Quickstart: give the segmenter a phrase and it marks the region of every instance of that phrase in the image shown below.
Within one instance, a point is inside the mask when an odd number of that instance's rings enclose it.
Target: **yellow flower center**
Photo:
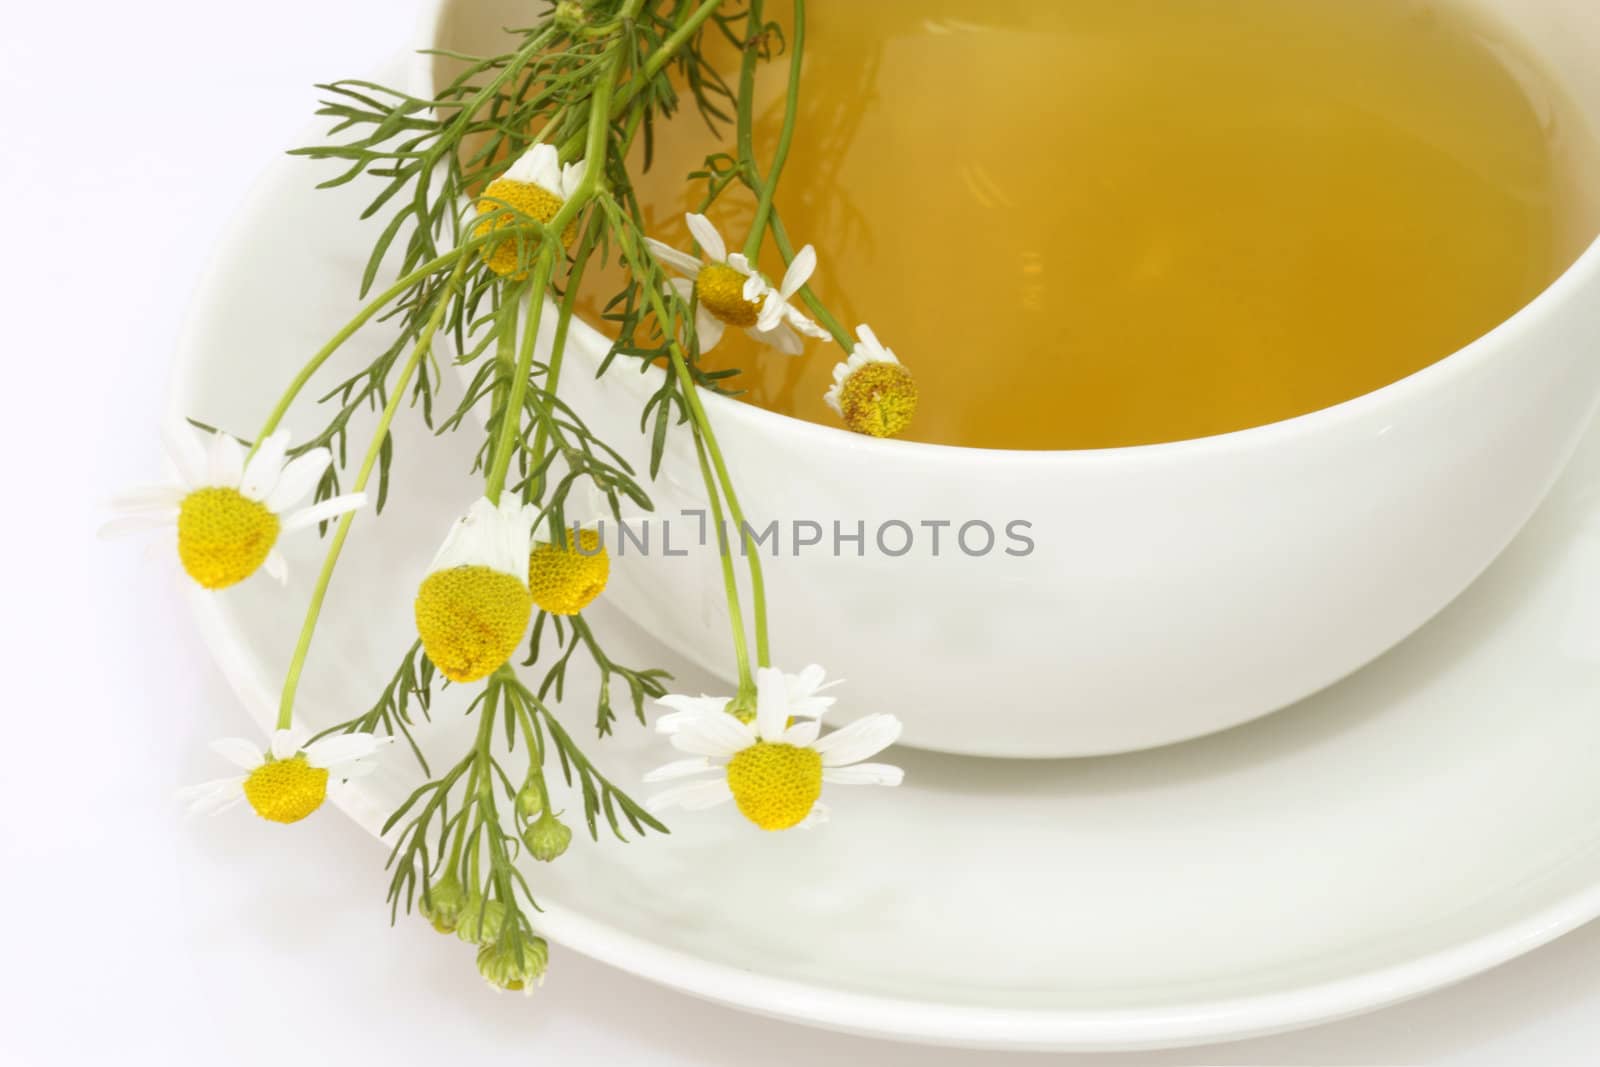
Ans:
[[[841,385],[839,399],[843,420],[848,428],[856,432],[878,437],[893,437],[903,432],[909,425],[917,406],[918,392],[911,373],[900,363],[872,362],[861,366],[850,374]]]
[[[726,324],[746,328],[753,326],[758,322],[760,305],[744,298],[743,290],[748,277],[724,263],[707,263],[701,268],[695,282],[695,291],[700,305],[704,307],[715,317]]]
[[[311,766],[303,753],[284,760],[269,759],[247,776],[243,788],[248,803],[263,819],[286,824],[293,823],[305,818],[320,807],[326,796],[329,773],[328,769]]]
[[[782,743],[759,741],[734,755],[727,768],[727,780],[738,807],[745,816],[764,830],[783,830],[795,826],[809,814],[820,795],[822,784],[821,755],[811,748]]]
[[[280,529],[279,518],[261,503],[247,499],[238,490],[230,488],[203,488],[190,493],[181,502],[178,523],[178,546],[180,558],[187,573],[206,589],[220,589],[238,583],[253,574],[263,563],[276,542]]]
[[[532,615],[533,600],[519,579],[484,566],[464,566],[431,573],[421,585],[414,606],[417,628],[427,655],[444,676],[456,682],[471,682],[487,676],[508,660],[516,649]]]
[[[581,530],[576,545],[570,543],[565,550],[551,543],[537,543],[531,552],[529,567],[529,587],[535,604],[544,611],[558,615],[574,615],[587,606],[604,590],[609,574],[609,556],[596,530]]]
[[[474,229],[475,237],[524,222],[523,216],[548,225],[565,205],[563,199],[537,184],[502,178],[488,184],[476,207],[481,220]],[[538,239],[532,235],[523,243],[513,235],[504,240],[486,243],[482,248],[482,255],[489,268],[498,274],[523,281],[528,275],[523,248],[530,253]],[[562,244],[570,249],[578,237],[575,219],[562,234]]]

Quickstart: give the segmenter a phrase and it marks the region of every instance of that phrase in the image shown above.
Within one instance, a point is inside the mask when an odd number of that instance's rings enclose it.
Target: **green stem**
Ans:
[[[600,228],[591,225],[580,244],[566,280],[566,289],[559,311],[543,390],[552,398],[556,395],[563,365],[567,338],[585,268],[593,249]],[[536,483],[529,489],[532,500],[541,500],[545,486],[545,475],[541,467],[550,434],[548,421],[542,421],[536,430],[531,462],[531,468],[538,472]]]
[[[778,182],[789,153],[796,126],[801,80],[801,71],[806,29],[804,0],[794,0],[794,15],[789,46],[790,50],[789,76],[784,116],[770,169],[762,184],[750,233],[745,248],[745,254],[752,264],[756,263]]]
[[[452,296],[464,273],[467,259],[463,257],[458,260],[446,287],[392,390],[352,488],[353,493],[364,490],[376,465],[391,424],[413,375],[431,348],[432,342],[447,310]],[[340,517],[318,578],[298,640],[287,671],[280,701],[277,730],[288,729],[291,725],[296,691],[329,584],[356,514],[353,510]]]
[[[594,195],[603,178],[610,98],[613,89],[619,46],[614,45],[605,72],[599,79],[591,99],[584,172],[579,185],[548,225],[545,238],[539,244],[531,291],[531,313],[499,426],[499,432],[486,481],[486,496],[491,502],[498,503],[520,428],[523,402],[527,391],[541,313],[554,268],[554,248],[560,235]],[[630,0],[623,16],[635,15],[643,0]]]
[[[739,682],[739,695],[744,698],[754,694],[754,686],[743,623],[743,613],[738,591],[731,552],[725,536],[724,514],[700,429],[695,425],[692,434],[703,479],[708,489],[708,498],[716,531],[717,545],[728,604]]]
[[[694,439],[709,503],[717,527],[718,545],[732,631],[741,698],[753,698],[754,688],[744,625],[744,618],[731,558],[723,539],[724,521],[721,499],[731,488],[731,481],[714,474],[710,456],[720,467],[722,460],[709,421],[700,402],[681,347],[676,341],[669,340],[670,363],[690,411]],[[746,550],[752,564],[752,588],[757,614],[756,628],[759,665],[768,666],[765,615],[765,595],[758,555]],[[669,315],[658,291],[647,287],[646,296],[658,320],[669,335],[676,330],[675,320]],[[746,534],[741,520],[741,535]]]
[[[520,429],[522,409],[530,378],[532,363],[543,306],[553,267],[553,255],[542,242],[534,270],[533,281],[528,290],[529,314],[499,420],[497,436],[486,478],[485,496],[492,503],[499,503]]]
[[[677,29],[676,28],[646,60],[637,77],[629,82],[612,107],[610,117],[615,120],[626,106],[676,56],[678,52],[720,6],[723,0],[705,0]]]
[[[308,381],[341,346],[385,306],[418,283],[455,259],[459,264],[465,262],[467,247],[463,246],[446,253],[414,270],[372,301],[301,368],[280,399],[257,436],[248,456],[253,456],[263,441],[275,431],[292,403]]]
[[[800,288],[799,293],[814,317],[834,338],[847,354],[855,348],[856,341],[813,292],[810,285]],[[778,214],[774,211],[769,220],[769,225],[777,247],[786,264],[792,261],[795,255],[792,243]]]
[[[694,419],[699,429],[726,502],[730,518],[737,525],[750,570],[753,623],[757,667],[767,667],[771,665],[764,580],[759,547],[755,542],[739,502],[709,418],[705,412],[680,350],[673,345],[675,370]]]
[[[744,44],[740,73],[740,88],[736,116],[736,149],[738,157],[751,171],[754,179],[753,114],[754,82],[759,57],[756,41],[760,29],[764,24],[762,17],[762,0],[749,0],[747,23],[749,37]]]

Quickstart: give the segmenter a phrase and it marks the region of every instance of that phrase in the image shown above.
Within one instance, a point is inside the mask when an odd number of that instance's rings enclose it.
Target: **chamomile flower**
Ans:
[[[742,253],[729,254],[721,234],[704,215],[691,213],[685,216],[690,230],[705,256],[704,261],[651,238],[646,241],[657,257],[686,277],[672,280],[672,286],[686,299],[697,297],[696,331],[702,352],[711,350],[720,340],[727,325],[742,328],[753,338],[791,356],[803,351],[802,335],[827,340],[830,334],[788,303],[814,272],[818,261],[813,247],[806,244],[791,262],[779,286],[773,287]]]
[[[583,610],[604,590],[610,573],[609,554],[597,530],[583,529],[576,534],[576,544],[570,537],[565,548],[546,542],[534,544],[528,563],[528,584],[535,603],[541,610],[556,615],[573,615]]]
[[[480,219],[474,230],[475,237],[517,224],[521,215],[545,224],[553,220],[582,181],[585,166],[580,162],[561,165],[555,145],[541,143],[532,147],[499,178],[489,184],[479,198],[477,209]],[[526,278],[528,271],[517,240],[510,238],[483,244],[481,252],[486,263],[495,273],[519,280]],[[564,246],[570,247],[576,241],[577,229],[575,219],[563,232],[561,239]]]
[[[248,462],[242,443],[227,434],[213,433],[208,449],[186,430],[164,432],[164,442],[181,479],[178,485],[138,488],[115,499],[112,506],[123,515],[100,528],[102,537],[140,529],[176,527],[179,558],[186,572],[203,587],[213,590],[233,586],[262,568],[281,583],[286,579],[286,563],[275,547],[281,535],[304,529],[364,506],[365,493],[344,494],[294,511],[290,509],[314,489],[333,460],[328,448],[316,448],[289,461],[290,432],[281,429],[266,438]]]
[[[826,672],[820,665],[812,664],[796,674],[783,673],[784,693],[789,715],[794,718],[820,718],[835,702],[835,697],[819,695],[841,683],[842,679],[825,682]],[[655,729],[662,734],[672,734],[683,722],[704,714],[731,714],[746,723],[754,717],[753,709],[743,714],[732,708],[733,697],[702,695],[698,697],[681,694],[670,694],[656,700],[659,704],[672,709],[671,713],[656,720]]]
[[[892,714],[872,714],[824,737],[819,737],[820,717],[791,720],[787,683],[781,671],[766,667],[757,672],[757,709],[754,721],[746,724],[724,711],[695,711],[680,720],[670,734],[673,746],[695,757],[669,763],[644,776],[649,783],[712,773],[716,775],[670,789],[650,799],[649,806],[654,812],[676,806],[695,812],[732,800],[746,818],[764,830],[781,830],[824,822],[827,808],[819,801],[824,785],[899,785],[904,774],[898,766],[861,762],[892,744],[900,736],[901,724]]]
[[[286,824],[300,821],[318,809],[332,790],[342,787],[346,781],[372,772],[377,766],[367,759],[395,739],[364,733],[331,735],[307,745],[305,732],[299,728],[275,731],[266,753],[251,741],[239,738],[222,739],[212,743],[212,750],[244,770],[246,774],[206,782],[183,790],[180,795],[197,813],[218,813],[245,800],[263,819]]]
[[[833,372],[834,385],[825,393],[825,401],[843,420],[847,427],[859,433],[880,437],[893,437],[903,432],[909,424],[917,406],[918,394],[913,377],[891,350],[881,344],[869,325],[857,326],[858,341],[847,359],[835,365]]]
[[[497,505],[482,497],[452,527],[419,590],[414,605],[416,624],[425,652],[441,673],[454,682],[471,682],[487,676],[511,658],[532,616],[533,600],[527,584],[532,528],[538,509],[520,502],[508,492]]]

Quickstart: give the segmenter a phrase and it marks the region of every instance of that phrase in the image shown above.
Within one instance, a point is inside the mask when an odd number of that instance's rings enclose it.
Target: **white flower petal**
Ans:
[[[186,490],[178,486],[151,485],[135,487],[118,494],[112,498],[110,505],[113,510],[123,513],[154,512],[174,512],[179,509],[184,498],[188,495]]]
[[[755,291],[757,295],[765,291],[765,281],[760,276],[743,253],[735,253],[727,257],[726,265],[755,282],[758,287]],[[753,300],[755,297],[746,297]],[[751,283],[747,282],[747,286]]]
[[[784,309],[784,315],[786,323],[801,334],[815,339],[827,341],[833,339],[828,330],[791,305],[785,304]]]
[[[180,513],[175,509],[168,512],[127,515],[109,521],[101,525],[97,531],[97,536],[102,539],[108,539],[134,532],[162,528],[175,527]]]
[[[212,436],[208,453],[208,485],[214,487],[238,488],[242,480],[244,461],[244,450],[239,441],[226,433],[218,432]]]
[[[683,694],[668,694],[656,700],[655,703],[681,713],[691,713],[716,714],[724,711],[730,698],[702,694],[699,698]],[[658,721],[657,728],[660,729],[660,723],[664,719]]]
[[[686,718],[670,736],[671,745],[692,755],[728,758],[753,744],[756,739],[751,729],[732,716],[722,712]]]
[[[283,520],[282,528],[285,533],[306,528],[364,507],[368,499],[364,492],[358,492],[337,496],[292,513]]]
[[[859,324],[855,329],[860,342],[856,350],[865,349],[866,358],[879,358],[883,355],[887,354],[892,356],[879,340],[872,328],[866,324]]]
[[[179,790],[178,797],[180,801],[188,804],[191,813],[198,814],[217,813],[244,799],[243,786],[245,779],[242,775],[228,778],[213,780]]]
[[[538,508],[523,503],[510,493],[504,493],[498,506],[485,498],[477,499],[452,526],[430,568],[430,573],[465,566],[483,566],[512,576],[526,584],[533,524],[538,514]]]
[[[819,801],[814,803],[811,810],[804,819],[796,825],[794,829],[808,830],[829,821],[830,809],[826,804]]]
[[[755,329],[762,332],[769,332],[785,319],[785,305],[782,299],[776,291],[768,290],[763,299]]]
[[[861,763],[849,766],[833,767],[823,767],[823,782],[840,785],[866,785],[899,786],[905,774],[901,768],[887,764],[871,763]]]
[[[824,396],[825,404],[837,415],[842,416],[842,407],[840,402],[841,390],[840,386],[834,385],[828,389]]]
[[[789,716],[787,686],[782,672],[773,667],[759,668],[756,674],[757,696],[756,736],[763,740],[774,742],[780,740],[786,728]]]
[[[210,743],[211,750],[229,762],[245,770],[254,770],[266,761],[260,746],[246,739],[240,738],[223,738]]]
[[[279,429],[267,437],[245,465],[239,488],[241,495],[253,501],[264,501],[271,493],[282,475],[290,441],[290,430]]]
[[[902,728],[900,720],[891,714],[878,713],[869,715],[818,740],[812,748],[822,754],[824,767],[837,767],[857,762],[874,755],[891,745],[899,738]]]
[[[331,776],[343,781],[364,778],[374,773],[380,768],[376,762],[369,760],[358,760],[348,762],[331,771]]]
[[[312,492],[333,460],[332,452],[328,448],[320,447],[296,457],[285,465],[276,484],[264,500],[265,505],[270,511],[281,515]]]
[[[206,475],[208,464],[206,451],[190,427],[165,424],[161,428],[162,443],[170,460],[177,469],[184,486],[192,489],[201,485]]]
[[[302,750],[306,739],[306,731],[302,727],[274,730],[270,743],[271,753],[275,759],[281,760],[290,759]]]
[[[275,548],[269,551],[261,568],[280,586],[286,585],[288,576],[288,566],[286,558]]]
[[[774,330],[764,332],[754,328],[748,329],[747,334],[757,341],[767,345],[786,355],[800,355],[803,351],[803,343],[799,337],[786,322],[781,322]]]
[[[821,726],[819,719],[801,719],[784,730],[779,740],[784,743],[800,747],[809,747],[817,740]]]
[[[647,783],[661,782],[703,773],[712,769],[712,763],[703,756],[689,759],[675,761],[656,768],[644,774],[642,780]]]
[[[314,742],[305,748],[306,759],[314,767],[329,768],[369,757],[394,741],[394,737],[359,733],[331,735]]]
[[[817,267],[817,255],[812,245],[806,244],[788,266],[779,288],[783,300],[788,301],[810,278]]]
[[[662,242],[646,237],[646,245],[660,262],[692,278],[697,276],[703,265],[699,259]]]
[[[718,345],[724,333],[724,324],[712,314],[701,304],[697,307],[696,322],[696,332],[701,353],[707,353]]]
[[[587,166],[585,160],[578,160],[562,166],[560,176],[560,185],[559,194],[563,200],[569,199],[578,191],[586,172]]]
[[[646,808],[654,813],[676,806],[689,811],[704,810],[733,799],[732,793],[724,776],[713,780],[690,783],[667,790],[650,798],[646,803]]]
[[[558,152],[553,144],[541,143],[533,146],[514,162],[503,176],[507,180],[528,184],[537,184],[556,196],[561,196],[561,171]]]
[[[702,214],[691,213],[686,215],[686,220],[689,230],[704,253],[708,261],[721,262],[727,259],[726,245],[716,227]]]

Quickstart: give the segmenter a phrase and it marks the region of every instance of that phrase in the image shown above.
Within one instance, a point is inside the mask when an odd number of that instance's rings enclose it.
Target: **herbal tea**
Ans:
[[[1506,319],[1552,281],[1591,236],[1570,195],[1573,145],[1561,96],[1518,49],[1453,5],[1402,0],[1212,0],[944,0],[811,0],[799,131],[777,200],[790,234],[819,248],[821,283],[846,326],[866,320],[914,371],[922,398],[909,439],[986,447],[1089,448],[1187,439],[1272,422],[1357,397],[1440,359]],[[820,423],[839,424],[822,401],[839,348],[817,343],[790,360],[731,331],[706,362],[739,368],[746,401]],[[722,145],[690,107],[655,133],[653,171],[639,185],[652,233],[690,248],[682,219],[704,192],[682,178]],[[757,158],[769,159],[781,124],[785,62],[762,65],[756,122]],[[752,204],[729,195],[710,214],[726,233],[745,233]],[[783,274],[776,257],[762,261],[769,278]]]

